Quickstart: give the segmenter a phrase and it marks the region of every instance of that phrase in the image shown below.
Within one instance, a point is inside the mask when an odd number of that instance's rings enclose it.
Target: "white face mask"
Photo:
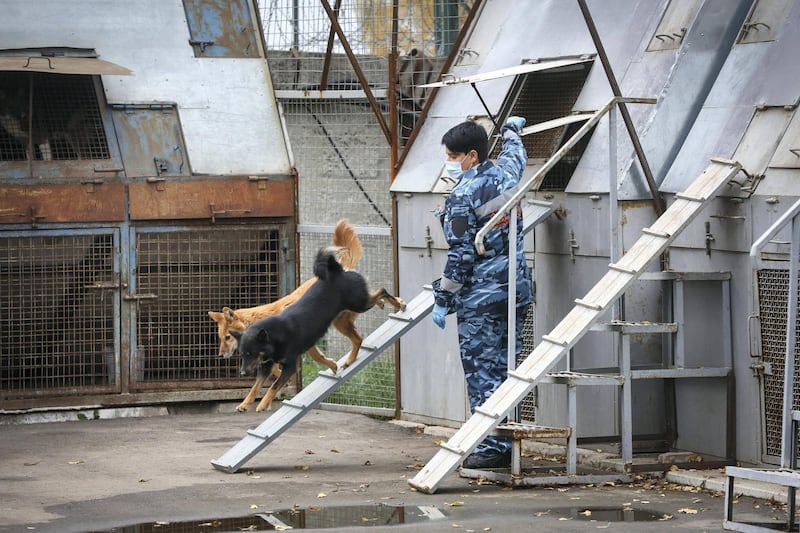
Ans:
[[[448,174],[454,179],[458,179],[463,173],[461,166],[462,162],[460,161],[446,161],[445,168]]]

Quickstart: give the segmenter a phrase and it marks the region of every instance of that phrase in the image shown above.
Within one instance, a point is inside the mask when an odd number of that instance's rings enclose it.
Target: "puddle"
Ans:
[[[606,522],[634,522],[657,521],[664,519],[664,513],[655,512],[647,510],[640,510],[627,507],[572,507],[574,508],[556,509],[552,509],[547,513],[552,515],[576,520]]]
[[[356,506],[298,508],[260,513],[235,518],[207,519],[179,522],[148,522],[118,527],[92,533],[212,533],[234,531],[270,531],[291,529],[303,529],[380,526],[419,523],[444,518],[445,514],[438,507],[420,506],[394,506],[377,504]]]

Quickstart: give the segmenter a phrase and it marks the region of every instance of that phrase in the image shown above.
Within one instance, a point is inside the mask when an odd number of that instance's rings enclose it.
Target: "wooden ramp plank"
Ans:
[[[593,303],[594,308],[577,304],[546,337],[564,342],[564,346],[548,342],[541,342],[517,368],[515,373],[528,377],[529,381],[517,378],[508,378],[482,406],[484,412],[506,414],[523,399],[542,378],[580,339],[611,305],[645,269],[649,263],[665,250],[678,233],[689,225],[706,204],[693,198],[711,198],[742,168],[738,162],[712,158],[710,165],[684,192],[684,197],[676,199],[648,231],[639,238],[617,264],[621,269],[611,268],[582,300]],[[444,477],[454,470],[461,462],[498,424],[498,419],[475,413],[465,423],[409,483],[413,488],[426,493],[434,493]]]

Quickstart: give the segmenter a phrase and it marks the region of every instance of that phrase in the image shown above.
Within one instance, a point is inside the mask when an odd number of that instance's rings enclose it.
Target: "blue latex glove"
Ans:
[[[521,132],[526,123],[526,119],[522,117],[513,116],[506,119],[506,124],[513,126],[518,133]]]
[[[440,328],[445,330],[445,317],[447,313],[447,309],[446,307],[435,304],[432,313],[432,317],[435,324]]]

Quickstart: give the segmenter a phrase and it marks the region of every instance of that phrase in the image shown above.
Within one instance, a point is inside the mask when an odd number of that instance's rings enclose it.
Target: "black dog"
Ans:
[[[365,312],[385,298],[398,310],[405,310],[406,304],[402,299],[394,297],[382,288],[371,292],[364,277],[355,271],[346,271],[338,261],[336,255],[337,248],[328,247],[319,250],[314,266],[314,273],[318,279],[297,302],[289,306],[279,314],[256,321],[243,332],[229,331],[238,340],[238,349],[242,357],[241,376],[252,374],[257,368],[259,378],[269,376],[273,365],[281,365],[283,370],[280,376],[269,388],[257,408],[258,412],[268,409],[275,396],[295,373],[299,358],[324,335],[335,318],[341,311]],[[345,367],[353,361],[347,361]]]

